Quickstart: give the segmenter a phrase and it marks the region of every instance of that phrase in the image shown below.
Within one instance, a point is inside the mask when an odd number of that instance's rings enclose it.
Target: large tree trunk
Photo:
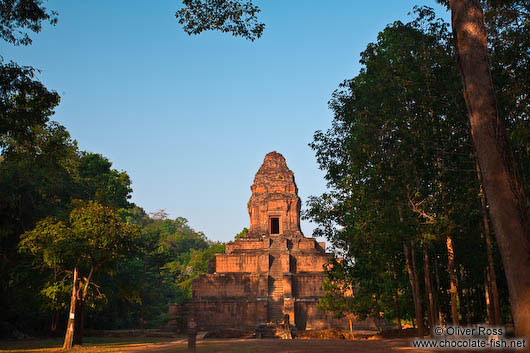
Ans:
[[[487,37],[480,0],[450,0],[452,26],[456,41],[457,56],[464,87],[464,94],[469,116],[472,136],[481,168],[486,194],[490,207],[490,214],[502,257],[510,294],[510,300],[516,335],[530,337],[530,219],[527,208],[528,204],[518,176],[514,160],[502,121],[499,116],[491,76],[487,43]]]
[[[77,297],[78,282],[77,277],[78,273],[77,272],[77,268],[74,268],[73,277],[73,286],[68,319],[67,329],[63,345],[63,349],[71,349],[73,345],[75,330],[75,317]]]
[[[429,260],[429,256],[427,251],[423,245],[424,274],[425,288],[428,300],[428,305],[429,303],[428,309],[430,325],[431,331],[435,327],[436,323],[435,314],[435,307],[433,293],[431,284],[430,271]]]
[[[446,244],[448,256],[448,269],[450,281],[451,306],[452,320],[454,325],[459,325],[459,315],[457,305],[457,284],[455,271],[454,266],[454,248],[451,236],[447,234],[446,240]]]
[[[409,249],[406,243],[403,243],[404,249],[406,264],[409,276],[409,279],[412,291],[417,325],[417,335],[422,338],[424,335],[423,318],[422,305],[419,286],[417,275],[414,274],[414,269],[415,267],[414,262],[414,257],[412,257],[412,262],[409,255]]]

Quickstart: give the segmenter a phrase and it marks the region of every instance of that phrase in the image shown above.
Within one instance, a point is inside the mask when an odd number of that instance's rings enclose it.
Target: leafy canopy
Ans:
[[[184,7],[177,11],[175,15],[179,23],[183,25],[184,31],[190,35],[195,34],[199,34],[204,31],[217,30],[226,33],[230,33],[234,36],[241,36],[246,39],[253,41],[261,36],[266,24],[258,22],[257,15],[261,10],[250,1],[234,0],[183,0]]]
[[[0,0],[0,38],[14,45],[29,45],[33,42],[26,31],[37,33],[41,30],[43,21],[48,21],[54,26],[57,22],[57,12],[48,10],[43,4],[42,0]]]
[[[136,251],[135,244],[139,236],[139,226],[124,223],[119,214],[110,207],[102,205],[95,201],[84,202],[78,201],[76,206],[71,212],[66,222],[49,217],[39,221],[34,229],[23,234],[19,246],[21,250],[26,250],[40,257],[50,267],[58,265],[63,268],[79,267],[87,269],[110,268],[117,260],[126,258]]]

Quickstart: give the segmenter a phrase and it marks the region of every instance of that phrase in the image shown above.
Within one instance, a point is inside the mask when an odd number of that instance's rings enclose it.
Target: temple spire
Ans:
[[[297,192],[298,190],[294,178],[294,174],[287,166],[285,159],[280,153],[273,151],[266,155],[263,163],[256,174],[251,189],[252,194],[248,203],[248,210],[250,218],[249,237],[274,236],[278,236],[299,237],[303,236],[300,227],[300,216],[301,202]]]

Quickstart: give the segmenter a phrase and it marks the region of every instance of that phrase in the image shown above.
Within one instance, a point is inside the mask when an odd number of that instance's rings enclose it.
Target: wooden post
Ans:
[[[197,325],[193,317],[189,319],[188,324],[188,353],[196,353],[196,341],[197,329]]]

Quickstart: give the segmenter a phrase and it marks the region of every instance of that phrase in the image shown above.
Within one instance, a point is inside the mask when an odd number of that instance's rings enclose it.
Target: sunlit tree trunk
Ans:
[[[491,302],[491,290],[489,284],[489,278],[488,271],[486,271],[486,273],[484,277],[484,290],[486,306],[488,319],[488,324],[491,325],[495,325],[494,322],[495,321],[494,312],[493,306]]]
[[[87,296],[88,290],[90,283],[94,270],[94,268],[91,268],[90,272],[87,278],[83,278],[85,282],[80,297],[78,301],[77,313],[76,313],[78,321],[77,322],[77,328],[76,333],[74,336],[74,345],[82,345],[82,343],[84,332],[84,306]]]
[[[449,0],[453,30],[455,37],[458,62],[463,82],[466,105],[468,110],[472,137],[482,171],[484,186],[489,204],[492,221],[503,262],[509,289],[512,314],[514,319],[516,335],[530,337],[530,222],[527,208],[528,204],[518,176],[517,170],[502,121],[499,116],[491,76],[486,32],[480,0]]]
[[[451,308],[452,320],[453,325],[459,325],[459,315],[457,305],[457,283],[455,271],[454,266],[454,248],[452,239],[450,235],[447,235],[446,240],[446,245],[448,257],[448,269],[450,281]]]
[[[348,316],[349,321],[350,335],[350,339],[353,340],[354,340],[353,324],[352,320],[353,320],[351,315]]]
[[[409,249],[406,243],[404,243],[404,249],[406,264],[409,276],[409,279],[413,296],[413,300],[414,304],[415,312],[417,327],[417,333],[419,337],[423,337],[424,333],[423,318],[422,305],[418,280],[418,276],[414,274],[415,265],[414,256],[410,259],[409,253]]]
[[[68,321],[67,328],[63,345],[63,349],[71,349],[73,345],[75,330],[75,322],[76,322],[75,318],[77,297],[78,281],[77,277],[78,275],[77,268],[74,268],[73,275],[73,285],[70,306],[68,317]]]

